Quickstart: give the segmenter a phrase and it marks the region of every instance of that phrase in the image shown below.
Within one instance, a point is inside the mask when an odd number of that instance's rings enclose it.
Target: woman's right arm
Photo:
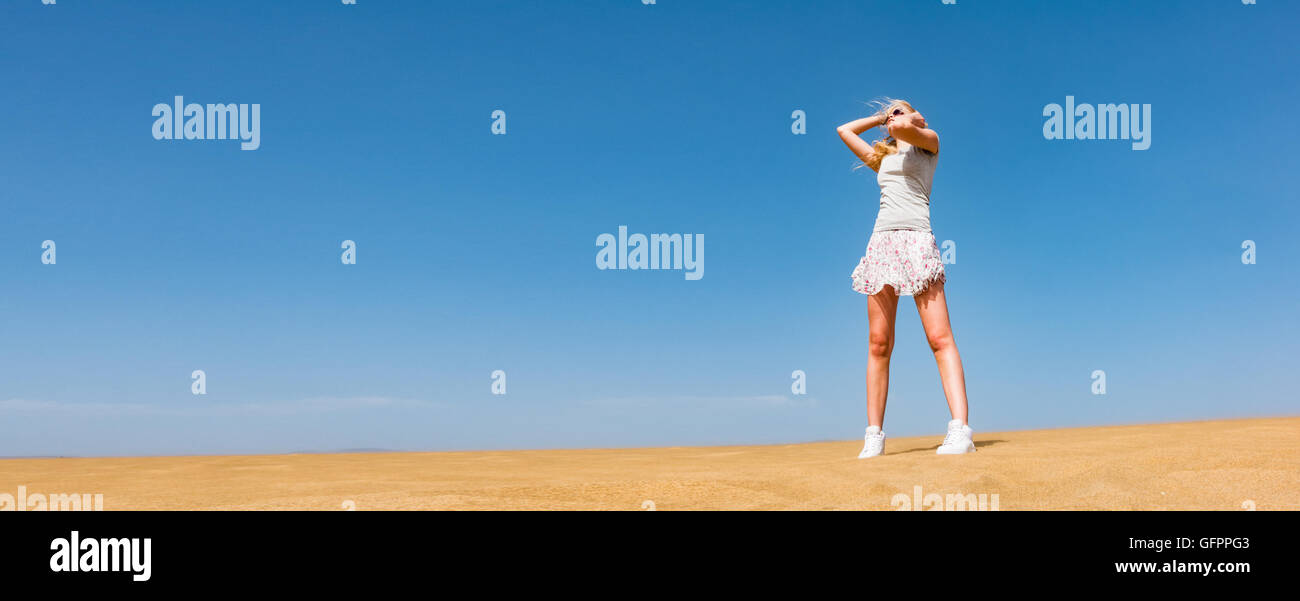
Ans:
[[[878,114],[855,120],[837,127],[837,131],[840,137],[853,153],[870,166],[874,151],[871,144],[860,138],[861,134],[869,129],[882,125],[885,119],[883,115]]]

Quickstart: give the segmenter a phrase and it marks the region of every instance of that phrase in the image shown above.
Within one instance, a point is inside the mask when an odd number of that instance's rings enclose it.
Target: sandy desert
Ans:
[[[1300,418],[1271,418],[1009,432],[976,432],[977,452],[963,456],[935,456],[942,435],[890,439],[884,456],[858,461],[859,440],[755,446],[509,451],[355,453],[285,455],[0,459],[0,494],[75,494],[102,494],[105,510],[895,510],[899,509],[1098,510],[1300,510]]]

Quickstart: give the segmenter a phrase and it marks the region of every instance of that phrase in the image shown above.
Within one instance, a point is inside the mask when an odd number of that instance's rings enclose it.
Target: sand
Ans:
[[[28,493],[102,493],[105,510],[263,510],[267,509],[368,510],[891,510],[916,506],[962,508],[962,502],[1002,510],[1185,510],[1300,509],[1300,417],[989,433],[976,433],[978,453],[962,456],[935,456],[941,435],[890,439],[884,456],[868,460],[855,459],[862,443],[856,440],[782,445],[621,449],[103,458],[0,459],[0,494],[17,496],[19,485]]]

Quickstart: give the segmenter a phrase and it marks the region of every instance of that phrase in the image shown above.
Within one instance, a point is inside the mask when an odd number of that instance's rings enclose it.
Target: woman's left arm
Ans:
[[[889,120],[888,126],[889,134],[898,139],[936,154],[939,150],[939,137],[935,131],[927,128],[924,118],[918,113],[910,113]]]

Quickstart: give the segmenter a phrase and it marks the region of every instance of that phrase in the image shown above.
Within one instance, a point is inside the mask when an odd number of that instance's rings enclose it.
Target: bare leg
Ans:
[[[866,381],[868,413],[868,425],[882,428],[888,392],[889,365],[895,339],[894,330],[898,296],[891,286],[886,286],[878,293],[869,297],[868,302],[869,330],[869,350]]]
[[[943,388],[953,419],[957,419],[966,425],[968,417],[968,407],[963,367],[953,335],[950,324],[943,283],[939,282],[931,285],[923,292],[914,297],[922,324],[939,370]]]

